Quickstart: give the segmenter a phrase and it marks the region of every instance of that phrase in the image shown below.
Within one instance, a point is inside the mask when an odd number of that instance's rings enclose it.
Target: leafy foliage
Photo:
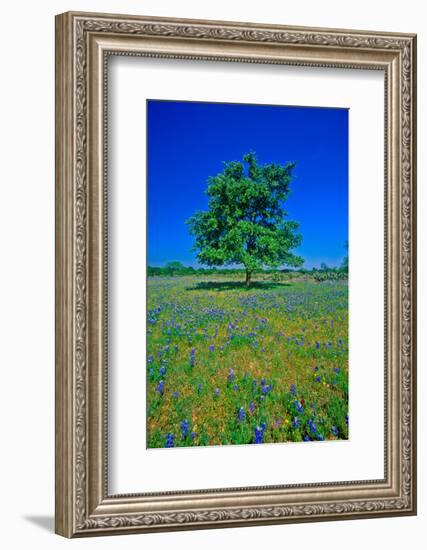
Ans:
[[[246,279],[249,284],[252,272],[265,266],[276,267],[283,265],[298,267],[303,264],[303,259],[290,251],[300,245],[302,238],[297,231],[299,226],[297,222],[284,219],[287,215],[282,206],[289,196],[295,163],[291,162],[284,165],[272,164],[258,165],[254,151],[243,156],[243,162],[227,162],[222,173],[208,179],[207,194],[209,198],[209,209],[203,212],[198,211],[186,222],[196,240],[195,248],[198,252],[197,258],[203,265],[218,266],[234,264],[243,264],[246,271]]]

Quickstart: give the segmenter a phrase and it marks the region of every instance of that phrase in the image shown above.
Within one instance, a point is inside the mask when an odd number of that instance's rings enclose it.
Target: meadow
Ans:
[[[291,279],[283,281],[255,280],[249,288],[235,278],[223,276],[206,277],[184,276],[180,277],[148,277],[147,314],[147,448],[334,440],[348,438],[348,286],[346,280],[317,282],[309,278]]]

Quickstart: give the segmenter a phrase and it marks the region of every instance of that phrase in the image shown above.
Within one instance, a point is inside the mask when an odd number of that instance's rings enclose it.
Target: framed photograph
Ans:
[[[416,208],[416,36],[409,34],[326,29],[69,12],[56,17],[56,533],[69,537],[407,515],[416,514]]]

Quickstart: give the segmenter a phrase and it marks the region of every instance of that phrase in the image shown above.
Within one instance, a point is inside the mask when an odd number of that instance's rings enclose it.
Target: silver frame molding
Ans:
[[[304,28],[229,22],[187,20],[70,12],[56,16],[56,507],[55,511],[56,533],[68,537],[329,520],[408,515],[416,514],[416,64],[416,36],[411,34]],[[106,253],[107,155],[107,60],[110,55],[129,55],[221,61],[382,70],[385,76],[385,270],[385,470],[384,479],[366,481],[122,495],[109,495],[107,473]]]

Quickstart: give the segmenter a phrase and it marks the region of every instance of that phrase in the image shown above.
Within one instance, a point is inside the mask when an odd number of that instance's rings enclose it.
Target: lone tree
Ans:
[[[303,264],[303,259],[295,255],[290,251],[301,243],[303,237],[297,232],[299,225],[296,221],[285,220],[287,215],[282,206],[289,196],[295,163],[291,162],[284,165],[272,164],[258,165],[254,151],[243,156],[243,162],[226,162],[223,172],[208,178],[207,194],[209,199],[207,212],[198,211],[186,222],[196,239],[195,248],[198,252],[197,257],[201,263],[210,266],[218,266],[230,264],[243,264],[246,271],[246,284],[250,285],[252,272],[263,267],[277,267],[283,265],[298,267]]]

